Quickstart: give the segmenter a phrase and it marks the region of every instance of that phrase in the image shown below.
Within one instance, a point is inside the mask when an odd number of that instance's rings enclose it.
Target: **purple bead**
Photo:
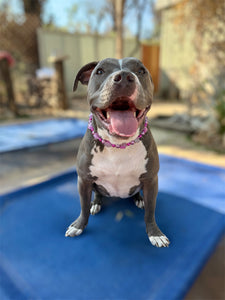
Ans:
[[[107,147],[111,147],[111,143],[108,141],[106,139],[104,145]]]
[[[93,136],[95,139],[99,139],[99,137],[98,133],[94,133]]]
[[[131,142],[130,142],[125,145],[129,146],[131,145]]]
[[[111,145],[113,148],[117,146],[115,144],[111,144]]]
[[[125,144],[127,143],[122,143],[120,146],[121,149],[125,149],[127,145]]]

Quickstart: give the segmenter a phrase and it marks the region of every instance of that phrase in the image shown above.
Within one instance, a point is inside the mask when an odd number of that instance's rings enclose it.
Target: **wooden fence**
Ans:
[[[68,93],[72,91],[73,80],[74,80],[76,73],[83,65],[92,61],[97,61],[109,57],[115,57],[115,37],[111,36],[84,35],[78,34],[72,34],[63,32],[46,30],[44,29],[38,29],[38,39],[39,55],[40,67],[52,67],[52,65],[49,61],[49,58],[53,56],[67,56],[68,58],[64,63],[65,79],[66,89]],[[135,40],[129,39],[125,40],[124,49],[124,55],[128,57],[135,47]],[[80,85],[77,94],[83,94],[84,90]],[[137,51],[134,56],[140,59],[140,51]]]
[[[77,71],[85,64],[92,61],[97,61],[109,57],[115,57],[115,36],[109,36],[88,35],[78,34],[72,34],[64,32],[48,30],[40,28],[38,31],[38,37],[39,59],[41,67],[52,67],[52,65],[49,58],[56,56],[67,56],[68,58],[64,63],[65,84],[68,95],[72,92],[72,86]],[[138,50],[132,56],[142,60],[146,66],[151,72],[155,86],[155,90],[157,90],[158,84],[158,75],[159,69],[158,64],[159,46],[142,45],[142,47]],[[130,56],[133,51],[136,47],[136,43],[134,39],[126,39],[124,43],[124,57]],[[82,95],[85,93],[85,89],[80,85],[76,95]]]
[[[159,45],[155,44],[156,45],[142,45],[142,52],[141,50],[142,61],[146,67],[147,67],[150,72],[151,73],[154,85],[154,90],[155,94],[158,90],[159,84],[159,55],[160,49]]]

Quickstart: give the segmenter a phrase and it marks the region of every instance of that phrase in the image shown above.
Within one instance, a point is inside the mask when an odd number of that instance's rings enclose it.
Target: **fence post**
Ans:
[[[10,70],[10,64],[7,58],[4,57],[0,59],[0,69],[4,83],[5,83],[5,85],[7,96],[8,101],[7,102],[10,110],[16,115],[18,114],[17,108],[15,102],[15,97],[14,93],[13,84],[11,77]]]
[[[64,80],[64,75],[63,62],[69,57],[65,56],[62,56],[64,57],[51,57],[50,56],[49,61],[53,63],[56,74],[57,93],[57,95],[60,107],[61,108],[64,110],[68,109],[69,107],[66,91]]]

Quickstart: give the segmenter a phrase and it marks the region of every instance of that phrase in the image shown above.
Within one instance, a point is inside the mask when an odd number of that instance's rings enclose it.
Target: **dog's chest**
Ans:
[[[146,172],[147,156],[146,149],[141,141],[125,149],[121,149],[111,148],[104,147],[103,152],[98,148],[93,148],[91,153],[93,156],[90,167],[90,172],[92,176],[97,178],[95,181],[96,184],[102,186],[107,192],[110,196],[117,197],[125,198],[130,196],[131,187],[132,188],[140,186],[140,176]]]

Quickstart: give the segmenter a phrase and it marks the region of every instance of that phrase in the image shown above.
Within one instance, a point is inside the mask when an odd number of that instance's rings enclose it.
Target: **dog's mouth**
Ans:
[[[105,127],[106,127],[111,135],[116,135],[120,137],[127,138],[132,136],[136,133],[139,126],[142,121],[150,108],[150,105],[143,109],[137,109],[133,101],[128,97],[119,97],[108,107],[103,109],[97,108],[99,107],[94,108],[95,113],[103,125]]]

